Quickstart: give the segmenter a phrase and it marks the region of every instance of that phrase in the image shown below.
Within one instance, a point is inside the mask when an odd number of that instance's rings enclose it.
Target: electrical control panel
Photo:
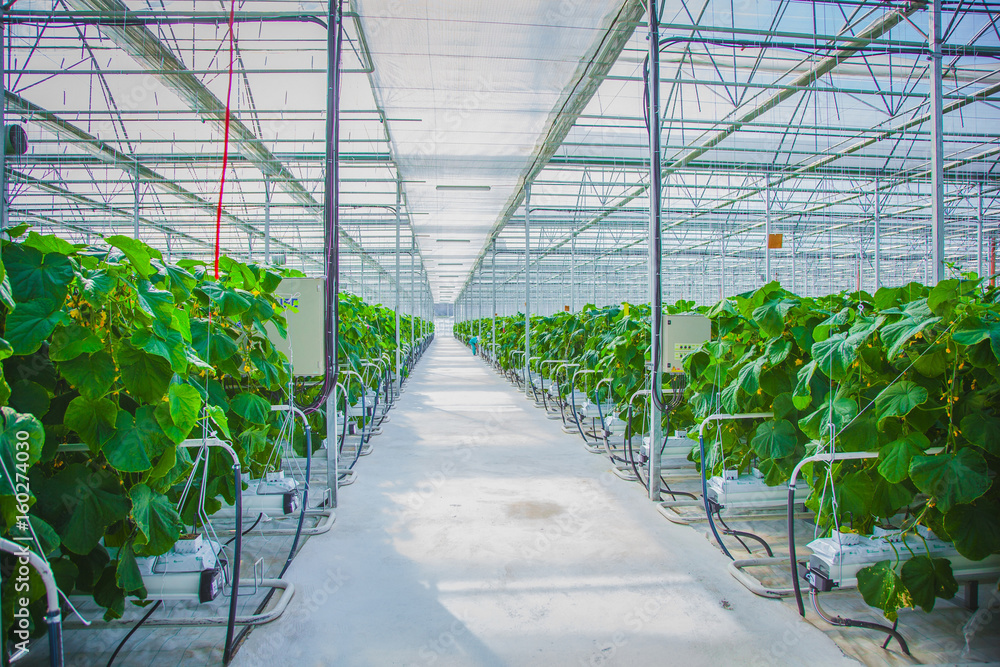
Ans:
[[[661,370],[666,373],[683,373],[683,362],[684,358],[695,351],[705,342],[711,339],[711,321],[705,316],[694,314],[663,315],[661,330]]]
[[[275,292],[275,296],[286,309],[284,313],[287,324],[287,339],[281,337],[272,323],[267,325],[268,336],[277,350],[285,354],[291,360],[294,375],[303,376],[316,376],[325,374],[325,287],[323,278],[284,278]]]
[[[170,551],[159,556],[136,558],[136,564],[150,599],[167,600],[195,600],[202,603],[215,599],[222,592],[224,561],[219,557],[223,550],[218,542],[206,539],[200,535],[182,536]]]

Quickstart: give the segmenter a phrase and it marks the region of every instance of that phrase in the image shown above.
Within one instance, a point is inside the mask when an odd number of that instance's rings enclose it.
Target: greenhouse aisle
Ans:
[[[641,496],[639,487],[609,475],[603,458],[585,452],[578,437],[569,435],[443,331],[418,366],[381,435],[373,439],[374,453],[360,461],[358,482],[342,490],[337,522],[330,533],[310,539],[286,575],[296,586],[295,598],[280,620],[253,631],[235,659],[235,666],[410,665],[828,665],[852,664],[824,634],[799,619],[789,607],[753,596],[727,574],[723,557],[696,531],[671,525]]]

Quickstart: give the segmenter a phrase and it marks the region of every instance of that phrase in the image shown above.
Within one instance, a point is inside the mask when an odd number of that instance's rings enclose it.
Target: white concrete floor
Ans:
[[[727,574],[725,558],[698,531],[669,524],[643,496],[640,487],[610,476],[606,459],[586,452],[579,438],[568,434],[447,334],[441,334],[418,365],[381,436],[373,438],[375,452],[358,463],[359,481],[342,489],[337,522],[330,533],[310,539],[286,573],[298,591],[281,619],[253,631],[235,659],[236,666],[418,665],[852,665],[833,642],[780,603],[754,596]]]

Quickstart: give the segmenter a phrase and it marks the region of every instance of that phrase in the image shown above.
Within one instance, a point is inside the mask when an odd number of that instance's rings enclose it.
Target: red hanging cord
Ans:
[[[214,279],[219,280],[220,245],[221,241],[221,220],[224,188],[226,179],[226,172],[228,160],[229,134],[230,126],[231,98],[234,64],[234,32],[235,4],[236,0],[232,0],[228,26],[229,52],[228,82],[225,112],[224,135],[224,145],[222,170],[216,216],[216,228],[214,254]]]

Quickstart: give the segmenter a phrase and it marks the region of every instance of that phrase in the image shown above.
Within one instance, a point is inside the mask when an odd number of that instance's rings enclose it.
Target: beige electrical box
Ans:
[[[283,353],[292,361],[293,375],[304,376],[316,376],[325,374],[325,297],[324,280],[320,278],[284,278],[275,292],[275,296],[287,309],[284,314],[287,322],[288,338],[282,339],[272,324],[267,325],[269,337],[275,348]],[[296,312],[292,311],[290,307],[294,307]]]
[[[693,314],[663,315],[661,331],[662,356],[661,367],[663,372],[672,373],[683,373],[683,359],[695,351],[705,342],[711,339],[711,321],[705,316]]]

